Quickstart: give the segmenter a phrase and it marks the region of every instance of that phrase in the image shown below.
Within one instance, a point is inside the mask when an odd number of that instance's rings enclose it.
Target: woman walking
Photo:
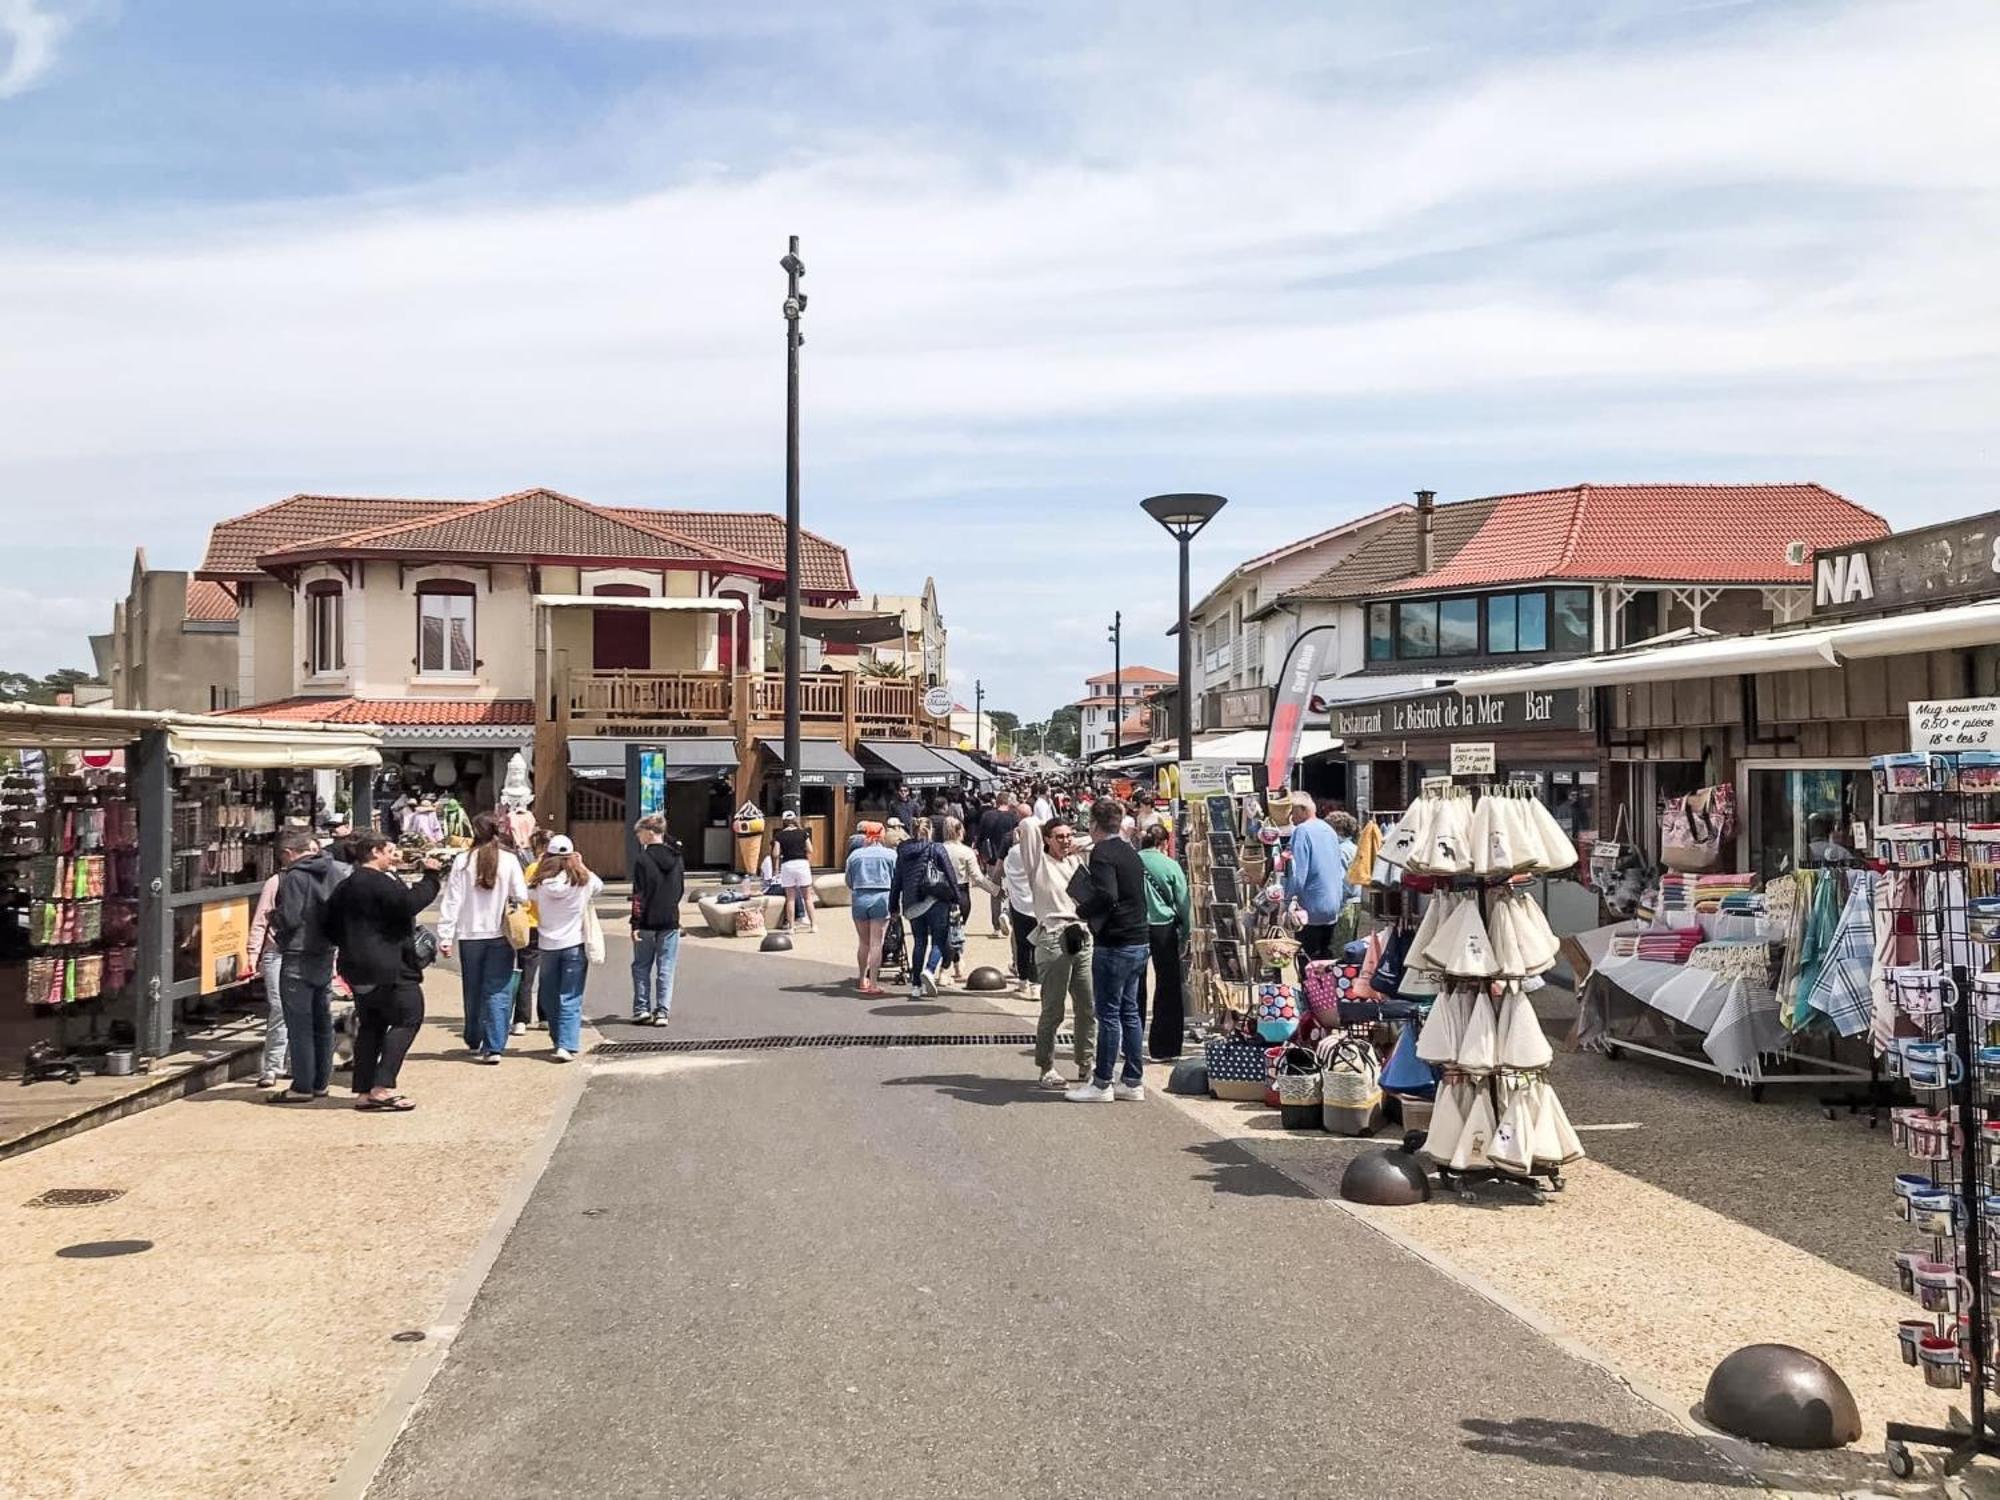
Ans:
[[[542,973],[541,994],[554,997],[548,1011],[555,1057],[560,1062],[570,1061],[580,1049],[583,994],[588,970],[585,930],[590,904],[603,888],[602,880],[590,871],[567,835],[552,836],[539,864],[532,893],[539,915]]]
[[[364,1112],[408,1112],[414,1104],[396,1091],[400,1067],[424,1019],[422,964],[414,944],[416,918],[436,898],[439,888],[438,865],[426,860],[422,877],[412,887],[396,875],[397,847],[384,835],[368,832],[354,836],[350,846],[357,862],[353,873],[329,897],[327,926],[338,947],[338,970],[354,993],[356,1022],[352,1084],[358,1097],[355,1107]]]
[[[516,952],[519,979],[514,992],[511,1033],[517,1036],[525,1034],[529,1024],[539,1020],[547,1030],[547,1018],[536,1007],[540,955],[538,921],[534,906],[531,902],[528,908],[529,924],[529,942]],[[530,835],[523,876],[532,889],[538,862],[545,850],[550,836],[539,828]]]
[[[800,824],[798,813],[788,810],[782,814],[782,825],[773,837],[776,872],[784,897],[784,910],[780,930],[799,925],[808,932],[817,930],[813,913],[812,832]]]
[[[280,876],[273,873],[262,887],[249,932],[248,949],[265,991],[267,1002],[267,1028],[258,1083],[259,1088],[272,1089],[281,1074],[289,1074],[288,1039],[283,1010],[280,979],[281,953],[279,945],[269,932],[270,917],[275,905]]]
[[[861,844],[848,855],[844,877],[851,893],[850,904],[857,935],[858,991],[864,996],[874,997],[885,994],[877,980],[888,921],[897,860],[896,852],[881,845],[882,825],[871,821],[859,825]]]
[[[515,972],[515,953],[505,934],[509,907],[527,902],[529,896],[519,858],[501,845],[499,825],[491,815],[482,814],[473,820],[473,846],[455,861],[445,886],[438,931],[440,955],[458,954],[464,1002],[464,1039],[480,1062],[496,1066],[505,1050],[512,1019],[509,991]]]
[[[897,848],[894,880],[891,892],[891,913],[906,916],[911,926],[911,995],[914,1000],[938,993],[937,969],[945,961],[951,917],[965,899],[952,863],[943,846],[933,840],[933,827],[929,817],[917,817],[912,836]]]
[[[1166,851],[1172,837],[1171,827],[1162,822],[1146,828],[1142,835],[1141,863],[1144,869],[1150,955],[1155,978],[1148,1051],[1155,1061],[1179,1057],[1184,1034],[1184,972],[1182,951],[1191,930],[1190,891],[1186,875]]]

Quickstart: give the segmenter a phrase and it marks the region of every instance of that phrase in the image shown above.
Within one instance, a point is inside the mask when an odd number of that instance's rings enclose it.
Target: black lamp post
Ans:
[[[975,751],[983,751],[983,680],[975,679],[975,707],[974,711]]]
[[[1111,747],[1115,753],[1122,740],[1123,701],[1122,696],[1122,611],[1114,611],[1114,619],[1106,637],[1114,648],[1114,669]]]
[[[1182,762],[1192,759],[1190,696],[1192,680],[1192,656],[1190,626],[1189,543],[1227,503],[1225,497],[1212,494],[1161,494],[1141,501],[1142,508],[1175,537],[1179,545],[1179,599],[1178,622],[1179,644],[1179,680],[1175,705],[1179,757]]]
[[[784,734],[783,809],[797,814],[801,810],[800,779],[801,734],[800,723],[801,610],[800,599],[800,561],[801,539],[799,436],[799,350],[803,341],[800,322],[808,300],[798,287],[805,268],[798,255],[799,237],[790,235],[788,252],[779,263],[788,276],[788,293],[782,309],[787,325],[786,527],[786,629],[784,664]]]

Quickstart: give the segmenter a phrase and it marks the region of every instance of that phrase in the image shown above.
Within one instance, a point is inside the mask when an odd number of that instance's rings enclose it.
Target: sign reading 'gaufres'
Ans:
[[[1989,598],[2000,593],[2000,514],[1922,528],[1839,549],[1826,549],[1813,554],[1814,614],[1820,616],[1871,613],[1915,603],[1943,603]]]
[[[1581,692],[1575,688],[1517,693],[1461,695],[1455,692],[1428,693],[1397,700],[1336,707],[1332,717],[1333,734],[1346,740],[1375,736],[1419,736],[1475,730],[1497,733],[1576,729],[1583,726],[1580,711]]]

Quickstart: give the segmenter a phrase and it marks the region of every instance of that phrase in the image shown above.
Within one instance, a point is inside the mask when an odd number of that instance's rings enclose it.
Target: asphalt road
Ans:
[[[1619,1385],[1161,1102],[1082,1107],[1031,1087],[1024,1049],[938,1046],[682,1055],[600,1065],[561,1145],[438,1376],[377,1478],[379,1500],[466,1496],[941,1497],[1208,1494],[1256,1497],[1523,1495],[1705,1497],[1751,1486]],[[688,945],[678,994],[676,1036],[924,1029],[1001,1030],[961,996],[940,1013],[904,1017],[836,989],[837,969]],[[614,966],[587,1008],[593,1015],[617,1008]]]

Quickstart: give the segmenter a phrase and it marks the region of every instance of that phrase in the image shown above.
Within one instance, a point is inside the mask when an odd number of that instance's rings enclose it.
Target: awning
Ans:
[[[167,730],[167,752],[174,764],[224,770],[291,769],[346,769],[380,766],[379,736],[367,731],[344,730],[303,735],[244,728],[239,723],[197,727],[172,727]]]
[[[801,739],[800,747],[799,785],[804,786],[826,786],[856,789],[864,785],[865,769],[836,741],[817,739]],[[763,738],[759,742],[780,766],[784,765],[784,741],[780,738]]]
[[[997,775],[968,755],[955,749],[944,747],[930,747],[931,753],[959,771],[961,775],[976,785],[986,781],[998,779]]]
[[[826,643],[849,644],[875,644],[901,640],[910,633],[899,614],[801,605],[800,634]],[[782,629],[783,613],[772,616],[776,624]]]
[[[952,786],[960,780],[960,772],[927,747],[909,742],[882,740],[865,740],[860,743],[861,752],[878,767],[869,774],[892,775],[911,788]]]
[[[1197,740],[1192,747],[1194,760],[1221,761],[1254,765],[1263,763],[1268,734],[1267,727],[1234,732],[1206,740]],[[1338,749],[1344,742],[1325,730],[1306,729],[1302,732],[1296,758],[1302,760]]]
[[[1709,638],[1466,676],[1451,685],[1466,694],[1567,687],[1584,687],[1825,668],[1847,661],[2000,643],[2000,601],[1988,601],[1926,612],[1742,636]]]
[[[622,779],[627,775],[627,748],[634,745],[662,755],[667,781],[695,781],[733,773],[738,765],[734,741],[723,737],[688,737],[653,740],[607,737],[577,738],[568,739],[569,766],[573,776],[583,780]]]
[[[535,594],[532,600],[536,606],[554,608],[622,609],[660,612],[735,613],[743,608],[740,600],[713,596],[566,595],[552,594]]]

